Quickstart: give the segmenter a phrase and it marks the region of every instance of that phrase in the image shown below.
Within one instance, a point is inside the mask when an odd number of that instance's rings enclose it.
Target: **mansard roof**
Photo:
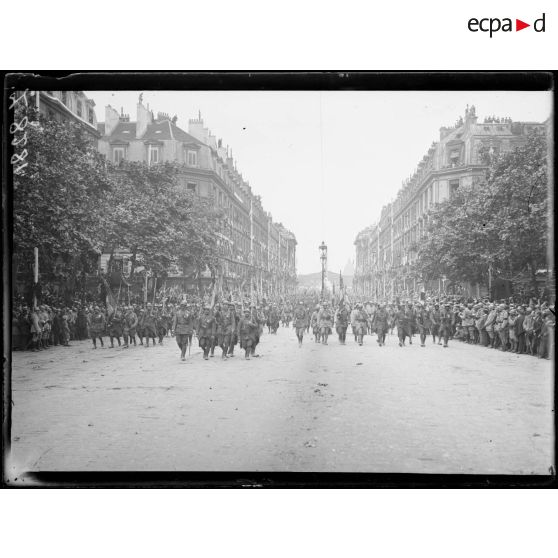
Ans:
[[[109,137],[105,135],[105,123],[99,123],[98,128],[99,132],[107,139],[112,142],[115,141],[124,141],[128,142],[137,139],[144,141],[151,141],[174,140],[186,143],[190,143],[200,145],[204,145],[199,140],[184,131],[169,120],[164,120],[160,121],[155,121],[147,126],[145,133],[141,138],[136,138],[137,122],[119,122]]]

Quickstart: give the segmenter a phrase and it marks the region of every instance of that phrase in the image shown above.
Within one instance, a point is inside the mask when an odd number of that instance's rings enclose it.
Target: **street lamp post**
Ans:
[[[327,265],[327,247],[323,241],[319,247],[320,253],[320,257],[322,268],[321,296],[322,301],[324,297],[325,283],[325,273]]]

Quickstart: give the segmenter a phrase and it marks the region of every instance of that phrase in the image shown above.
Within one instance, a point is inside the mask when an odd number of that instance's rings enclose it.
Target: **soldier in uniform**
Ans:
[[[411,346],[413,336],[416,330],[417,330],[416,325],[416,318],[415,311],[411,303],[408,301],[405,311],[405,315],[407,320],[408,328],[409,343]]]
[[[60,340],[61,344],[65,347],[69,347],[70,334],[69,319],[69,308],[65,307],[64,311],[60,310],[60,314],[62,321],[61,325]]]
[[[295,329],[298,342],[298,346],[301,347],[302,345],[304,332],[308,325],[308,316],[302,301],[300,301],[297,306],[294,312],[294,323],[293,325]]]
[[[227,310],[223,311],[220,304],[218,304],[214,313],[215,323],[214,332],[210,356],[213,357],[215,346],[221,347],[222,351],[222,360],[226,359],[230,344],[231,333],[235,326],[234,314]]]
[[[455,319],[454,314],[451,310],[451,305],[447,302],[440,314],[440,329],[439,333],[440,337],[444,339],[444,348],[448,348],[448,341],[452,333],[452,329],[454,324]]]
[[[405,346],[405,340],[407,332],[406,331],[406,319],[405,312],[403,306],[399,305],[396,312],[395,317],[395,321],[397,328],[397,333],[399,341],[399,347]]]
[[[237,323],[234,303],[230,303],[223,313],[223,347],[224,353],[222,359],[232,355],[234,348],[235,332]]]
[[[268,324],[270,331],[272,334],[276,334],[279,326],[279,313],[275,305],[272,305],[272,307],[269,314],[268,320]]]
[[[136,328],[138,324],[138,318],[132,306],[128,306],[125,313],[123,321],[123,330],[124,348],[128,348],[130,343],[133,341],[134,346],[136,346]]]
[[[256,325],[255,337],[254,342],[251,348],[251,355],[256,357],[260,356],[255,353],[256,348],[260,341],[261,334],[263,333],[263,325],[265,320],[263,314],[259,312],[256,306],[252,304],[250,311],[250,315],[251,319]]]
[[[193,330],[193,317],[187,310],[187,302],[181,302],[179,309],[176,313],[173,320],[172,328],[175,334],[176,341],[181,351],[181,360],[184,361],[187,348],[189,343],[191,343]]]
[[[527,354],[532,354],[533,336],[534,317],[533,315],[532,310],[529,306],[525,311],[525,317],[523,321],[523,327],[525,338],[525,349]]]
[[[49,345],[49,341],[51,330],[51,323],[49,314],[45,305],[41,305],[38,312],[39,318],[39,322],[41,326],[41,345],[43,349],[47,349]]]
[[[554,338],[555,324],[555,318],[551,313],[550,309],[545,308],[542,313],[543,322],[540,331],[540,342],[537,354],[538,358],[542,358],[549,359],[552,354],[552,343]]]
[[[238,325],[240,321],[241,317],[241,306],[238,302],[236,305],[233,305],[233,309],[235,321],[235,325],[228,351],[227,356],[230,357],[234,357],[234,348],[239,341],[238,334]]]
[[[239,320],[238,327],[238,336],[240,343],[240,347],[245,350],[245,359],[249,360],[252,348],[255,342],[257,328],[257,324],[253,322],[250,316],[250,310],[246,309],[244,312],[244,317]]]
[[[353,334],[355,342],[358,342],[358,338],[357,329],[358,326],[356,316],[357,316],[359,311],[358,306],[358,304],[351,310],[350,315],[350,321],[352,330],[352,334]]]
[[[368,315],[364,309],[361,303],[357,303],[356,307],[357,311],[354,317],[356,326],[355,330],[356,332],[356,340],[361,347],[363,344],[364,337],[368,329]]]
[[[213,309],[212,313],[215,321],[214,330],[211,341],[210,353],[209,355],[212,359],[214,356],[214,351],[216,346],[222,346],[224,340],[223,323],[222,316],[221,307],[220,303],[216,303]]]
[[[388,315],[386,310],[383,304],[380,304],[374,315],[372,323],[372,330],[376,332],[377,336],[377,342],[380,347],[385,345],[385,340],[386,334],[389,328],[388,323]]]
[[[419,304],[419,307],[416,316],[416,321],[419,333],[420,339],[421,347],[425,347],[426,338],[430,331],[431,323],[430,318],[430,314],[427,309],[423,305]]]
[[[40,323],[39,315],[36,307],[34,307],[31,313],[30,318],[31,325],[30,328],[31,336],[32,351],[38,351],[42,350],[41,341],[42,329]]]
[[[121,344],[120,337],[124,336],[123,335],[123,318],[121,310],[117,307],[108,322],[107,328],[110,339],[110,348],[114,348],[114,339],[117,338],[118,345],[120,348]]]
[[[312,327],[313,336],[314,334],[315,343],[319,343],[320,341],[320,332],[318,316],[320,311],[320,306],[316,306],[315,310],[314,311],[311,316],[310,322],[310,326]]]
[[[150,303],[148,306],[146,313],[144,314],[142,326],[143,332],[144,337],[145,335],[146,342],[145,346],[149,348],[149,339],[151,338],[153,342],[153,346],[157,345],[156,344],[157,332],[156,321],[156,317]]]
[[[488,345],[491,349],[495,347],[495,328],[497,313],[495,306],[491,303],[488,307],[489,311],[485,322],[484,327],[488,337]]]
[[[164,313],[162,307],[157,309],[155,316],[156,331],[158,338],[158,343],[162,345],[164,337],[167,335],[168,327],[168,317]]]
[[[284,323],[285,327],[289,328],[290,327],[290,323],[292,319],[293,312],[290,303],[286,305],[284,312]]]
[[[509,317],[506,305],[502,303],[499,307],[499,311],[496,318],[496,326],[498,334],[500,340],[501,350],[505,352],[508,348],[509,334]]]
[[[463,341],[467,342],[468,344],[472,344],[474,340],[474,319],[472,309],[472,304],[467,305],[469,306],[463,308],[461,314],[460,312],[462,331],[462,335]]]
[[[93,311],[90,318],[90,326],[89,324],[90,335],[93,342],[93,348],[96,349],[97,347],[96,343],[97,337],[100,341],[101,347],[104,347],[103,339],[102,338],[105,332],[106,327],[106,323],[105,316],[98,306],[94,306]]]
[[[433,343],[436,343],[436,337],[438,337],[438,344],[441,344],[441,336],[439,331],[440,327],[441,311],[440,313],[439,304],[435,303],[432,311],[430,312],[431,330],[433,341]]]
[[[344,304],[342,300],[336,313],[335,318],[336,330],[340,344],[345,345],[346,343],[346,334],[350,317],[348,309],[347,309]]]
[[[136,330],[139,340],[139,344],[143,346],[144,328],[144,324],[146,313],[146,312],[145,308],[140,308],[138,312],[137,311],[138,318],[138,322]]]
[[[332,330],[333,322],[333,314],[329,306],[329,302],[324,302],[323,307],[320,311],[318,315],[318,322],[322,344],[327,345],[328,337]]]
[[[525,331],[523,327],[525,316],[525,311],[523,307],[518,307],[518,316],[515,322],[515,333],[517,340],[517,354],[525,354]]]
[[[197,334],[200,348],[202,348],[204,360],[208,360],[212,342],[215,331],[215,318],[211,315],[211,306],[205,306],[203,313],[200,317],[197,324]]]
[[[88,335],[88,322],[86,313],[84,308],[80,306],[77,313],[76,322],[76,339],[80,341],[87,339]]]

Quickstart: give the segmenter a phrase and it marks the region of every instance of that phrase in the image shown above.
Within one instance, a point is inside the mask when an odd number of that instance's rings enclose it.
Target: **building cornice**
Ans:
[[[56,97],[48,95],[48,94],[40,90],[40,101],[45,103],[53,108],[60,109],[77,122],[83,125],[87,128],[89,132],[99,138],[102,136],[95,126],[84,119],[80,117],[66,106],[61,100]]]

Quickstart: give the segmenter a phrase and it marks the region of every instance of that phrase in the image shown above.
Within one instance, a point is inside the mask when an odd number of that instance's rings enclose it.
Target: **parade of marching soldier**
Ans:
[[[502,92],[42,91],[24,90],[13,95],[15,121],[26,123],[14,132],[15,141],[25,136],[26,164],[13,170],[11,297],[12,432],[10,466],[14,477],[24,471],[266,471],[548,475],[555,470],[553,378],[555,311],[552,212],[552,101],[546,92]]]

